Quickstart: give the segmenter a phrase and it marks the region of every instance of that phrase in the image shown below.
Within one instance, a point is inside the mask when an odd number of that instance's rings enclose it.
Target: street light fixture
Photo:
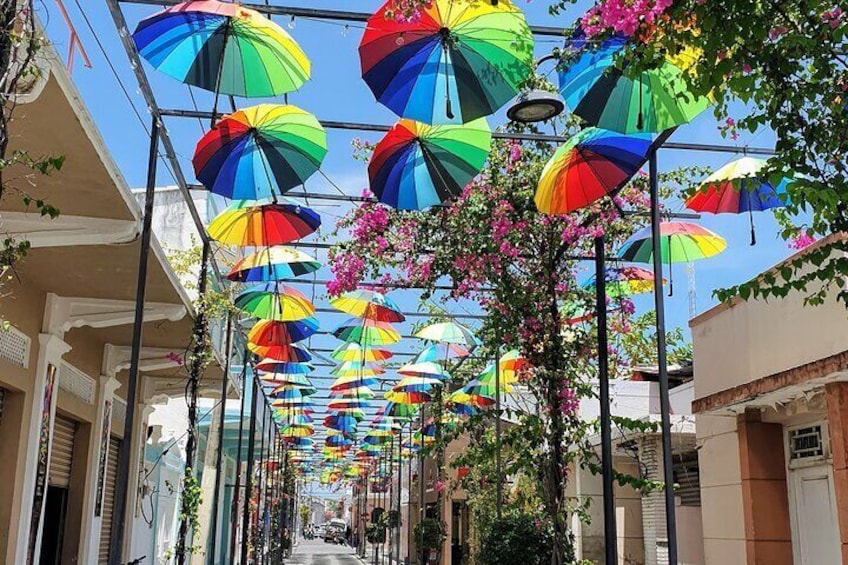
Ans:
[[[566,108],[563,100],[558,94],[539,89],[531,89],[521,92],[507,111],[507,117],[512,121],[526,124],[546,121],[559,115]],[[542,63],[549,60],[559,60],[559,54],[555,52],[541,58],[534,64],[534,70],[539,68]]]

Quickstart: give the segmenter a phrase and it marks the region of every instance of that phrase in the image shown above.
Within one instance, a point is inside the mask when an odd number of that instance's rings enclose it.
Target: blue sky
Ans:
[[[85,5],[86,13],[111,62],[147,127],[150,119],[105,2],[80,2],[67,8],[94,66],[86,70],[78,56],[72,76],[123,174],[131,186],[143,186],[149,140],[81,15],[79,5]],[[390,124],[396,118],[376,102],[360,76],[357,49],[363,27],[359,24],[281,19],[280,24],[285,26],[312,59],[312,80],[288,99],[322,119]],[[704,216],[700,223],[728,239],[728,250],[714,258],[694,264],[698,313],[713,305],[712,289],[742,282],[774,264],[790,253],[785,243],[777,237],[774,222],[768,214],[758,214],[756,220],[759,244],[750,248],[748,221],[744,216]],[[365,165],[352,159],[350,141],[355,136],[376,141],[380,135],[330,130],[328,140],[330,149],[322,171],[347,194],[359,194],[367,185]],[[189,178],[191,174],[190,158],[196,142],[209,123],[171,117],[165,121]],[[663,149],[659,155],[660,170],[686,165],[698,165],[717,168],[733,159],[733,155]],[[148,74],[161,107],[192,108],[189,88],[148,68]],[[715,118],[709,111],[676,132],[671,140],[730,144],[719,135]],[[686,327],[689,316],[685,266],[675,266],[675,295],[667,300],[667,325]],[[531,24],[554,26],[571,24],[587,6],[585,1],[562,16],[548,16],[546,2],[539,0],[528,3],[519,0]],[[48,22],[48,33],[63,57],[67,50],[67,30],[57,11],[52,9],[41,17]],[[374,0],[351,2],[320,0],[308,3],[309,7],[373,11],[380,5]],[[337,217],[345,213],[345,205],[317,204],[313,207],[323,215],[325,228],[331,228]],[[124,12],[132,30],[140,18],[157,10],[152,6],[124,5]],[[775,140],[771,131],[763,131],[732,143],[769,147]],[[317,175],[306,184],[310,191],[334,192],[324,179]],[[560,43],[557,38],[541,38],[537,44],[538,55],[546,54]],[[192,93],[199,107],[211,109],[211,95],[194,89]],[[394,298],[407,308],[415,308],[415,297],[396,292]],[[159,184],[174,184],[164,167],[159,167]],[[639,309],[651,307],[650,296],[636,298]],[[502,113],[489,120],[493,127],[505,121]],[[330,327],[341,319],[328,316]],[[406,350],[413,350],[418,344],[410,343]],[[318,278],[328,278],[323,269]],[[326,338],[327,347],[336,343]]]

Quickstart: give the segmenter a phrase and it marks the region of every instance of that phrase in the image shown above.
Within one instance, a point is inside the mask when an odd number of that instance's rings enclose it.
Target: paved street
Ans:
[[[288,565],[361,565],[361,561],[357,557],[353,548],[334,544],[328,544],[318,539],[313,540],[301,540],[297,547],[291,559],[286,561]]]

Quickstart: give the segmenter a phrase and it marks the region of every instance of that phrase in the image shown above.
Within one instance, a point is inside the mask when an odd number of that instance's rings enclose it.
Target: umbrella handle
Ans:
[[[216,129],[217,108],[218,104],[220,84],[223,71],[223,66],[225,57],[225,53],[229,37],[231,21],[228,17],[224,30],[223,45],[222,44],[221,57],[218,65],[214,99],[210,127],[212,130]]]

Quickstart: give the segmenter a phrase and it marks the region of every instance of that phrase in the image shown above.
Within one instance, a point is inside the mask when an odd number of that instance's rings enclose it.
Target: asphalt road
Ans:
[[[292,558],[286,560],[286,565],[361,565],[362,563],[357,557],[353,548],[346,546],[325,543],[321,540],[317,539],[313,540],[303,540],[301,539],[294,552]]]

